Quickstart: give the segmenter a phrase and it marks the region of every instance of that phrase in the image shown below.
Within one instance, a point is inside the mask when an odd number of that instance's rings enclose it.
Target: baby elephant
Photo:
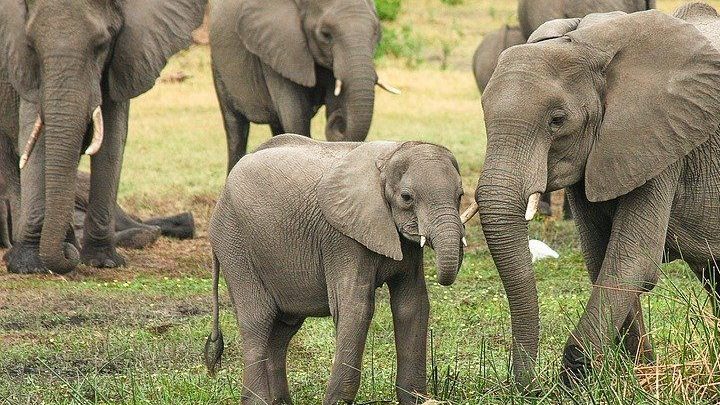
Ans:
[[[209,229],[214,261],[213,290],[214,297],[213,330],[206,343],[205,361],[212,375],[224,348],[218,322],[218,287],[219,269],[223,271],[234,307],[243,342],[244,364],[243,403],[291,403],[286,373],[286,358],[288,343],[307,317],[333,316],[336,332],[336,349],[324,404],[353,400],[359,388],[363,349],[374,309],[375,289],[388,283],[397,352],[397,394],[401,404],[415,404],[426,391],[426,340],[429,306],[423,271],[423,247],[426,243],[436,251],[439,284],[453,284],[462,261],[464,233],[458,210],[463,188],[457,162],[451,152],[440,146],[418,142],[321,142],[297,135],[281,135],[267,142],[258,151],[242,158],[231,172],[214,211]]]

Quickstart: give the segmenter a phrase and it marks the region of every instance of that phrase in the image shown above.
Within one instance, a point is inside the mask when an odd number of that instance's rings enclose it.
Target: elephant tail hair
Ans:
[[[219,322],[219,298],[218,289],[220,268],[218,259],[213,250],[212,254],[213,260],[213,307],[212,330],[205,343],[204,356],[205,363],[208,370],[209,375],[214,377],[221,361],[221,357],[224,349],[224,344],[223,337]]]

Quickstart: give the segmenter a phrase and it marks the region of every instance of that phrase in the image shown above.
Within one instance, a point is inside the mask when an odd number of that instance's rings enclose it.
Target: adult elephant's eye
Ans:
[[[409,204],[413,202],[413,198],[411,194],[407,192],[402,192],[401,195],[402,200],[407,204]]]
[[[557,114],[552,116],[549,122],[549,125],[552,130],[556,130],[563,126],[565,124],[567,117],[565,114]]]
[[[332,33],[326,28],[321,28],[319,31],[319,35],[321,39],[322,40],[329,43],[330,42],[332,41]]]

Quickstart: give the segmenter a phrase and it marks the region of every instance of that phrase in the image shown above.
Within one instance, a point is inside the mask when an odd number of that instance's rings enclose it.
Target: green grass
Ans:
[[[131,266],[113,271],[82,268],[68,276],[21,277],[0,274],[0,403],[18,404],[61,403],[184,404],[238,403],[241,391],[241,353],[234,318],[224,289],[221,321],[227,339],[222,369],[216,379],[206,376],[201,355],[210,324],[209,246],[205,226],[224,179],[226,155],[224,135],[209,72],[208,49],[197,46],[173,59],[166,71],[182,70],[193,76],[181,84],[162,83],[132,103],[129,141],[124,164],[120,198],[123,205],[145,217],[192,209],[200,226],[197,240],[181,242],[164,239],[148,250],[124,252]],[[530,236],[544,240],[561,252],[561,259],[536,264],[542,322],[539,373],[543,390],[534,403],[712,403],[718,401],[718,329],[700,285],[684,263],[664,264],[661,283],[641,300],[658,357],[656,368],[635,368],[614,349],[608,349],[587,386],[567,394],[557,383],[558,362],[563,344],[585,305],[590,289],[573,225],[567,221],[532,222]],[[469,69],[470,56],[483,34],[515,20],[514,1],[467,0],[453,7],[436,0],[404,1],[401,15],[388,26],[396,30],[409,24],[423,42],[419,65],[409,68],[404,58],[382,57],[378,73],[404,91],[400,97],[379,92],[370,139],[425,140],[443,144],[455,152],[462,169],[467,205],[484,159],[485,135],[480,99]],[[470,245],[458,281],[451,287],[438,286],[432,257],[429,253],[426,266],[431,304],[432,359],[426,369],[432,397],[455,404],[527,402],[509,383],[509,349],[511,341],[507,300],[476,219],[468,227]],[[319,404],[327,381],[333,353],[333,329],[330,319],[309,319],[292,342],[289,361],[291,391],[297,404]],[[381,287],[364,358],[362,386],[357,399],[362,402],[394,399],[395,356],[387,289]],[[270,137],[267,128],[252,127],[251,149]],[[322,134],[324,119],[321,111],[313,124],[313,133]],[[661,9],[669,11],[680,1],[659,1]]]

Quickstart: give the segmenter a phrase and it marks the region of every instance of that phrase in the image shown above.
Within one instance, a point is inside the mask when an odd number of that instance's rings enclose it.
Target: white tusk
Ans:
[[[24,168],[32,152],[36,142],[44,125],[39,113],[33,127],[33,129],[24,149],[21,157],[19,163],[19,168],[22,169]]]
[[[100,105],[92,112],[93,130],[93,135],[91,143],[86,150],[85,154],[89,155],[93,155],[97,153],[102,145],[103,140],[104,136],[104,124],[102,115],[102,111]]]
[[[473,202],[461,215],[460,218],[463,225],[467,223],[479,210],[479,206],[478,206],[477,202]]]
[[[537,211],[541,196],[541,193],[534,193],[528,198],[528,202],[526,211],[525,216],[525,220],[529,221],[533,219]]]
[[[342,81],[338,79],[336,79],[335,89],[334,90],[334,94],[336,97],[340,95],[341,94],[342,86]]]
[[[420,246],[421,248],[424,247],[424,246],[426,242],[426,237],[423,235],[421,235],[420,238]]]
[[[383,80],[379,78],[378,79],[376,83],[379,87],[388,92],[392,94],[399,95],[401,94],[401,91],[397,88],[391,85]]]
[[[468,245],[466,237],[463,237],[462,240],[463,246],[465,247],[469,246]]]

